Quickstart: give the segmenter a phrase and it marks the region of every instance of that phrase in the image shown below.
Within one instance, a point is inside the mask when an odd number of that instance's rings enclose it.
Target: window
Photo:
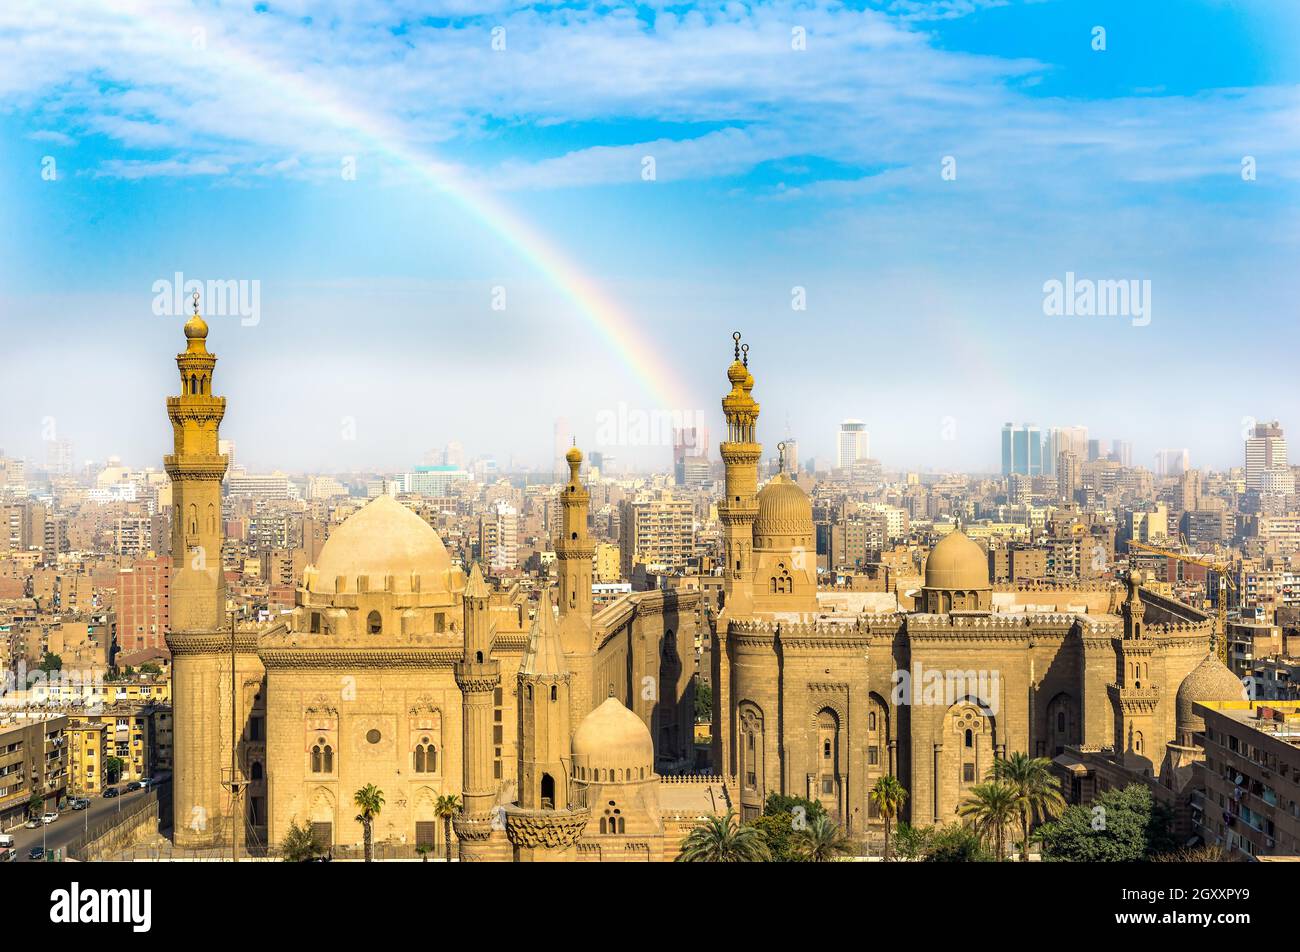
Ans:
[[[968,783],[974,782],[975,778],[975,764],[967,762],[963,764],[963,782]]]
[[[437,750],[428,737],[422,737],[414,752],[414,769],[416,773],[437,773]]]
[[[382,617],[378,611],[371,611],[367,618],[367,629],[370,634],[375,635],[382,633]]]
[[[973,737],[973,731],[970,729],[966,729],[964,735],[964,742],[966,748],[974,748]]]

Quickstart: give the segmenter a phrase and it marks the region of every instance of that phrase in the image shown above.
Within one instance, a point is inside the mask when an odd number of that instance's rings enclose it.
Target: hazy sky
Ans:
[[[605,6],[302,0],[256,3],[9,0],[0,7],[0,345],[5,379],[0,448],[43,462],[43,434],[73,441],[77,456],[157,465],[170,437],[162,399],[173,391],[182,315],[157,314],[155,282],[229,280],[258,295],[256,313],[209,317],[219,391],[231,400],[223,431],[255,469],[405,468],[450,439],[507,463],[549,459],[555,418],[566,417],[581,444],[633,462],[666,464],[670,451],[639,436],[638,413],[707,419],[716,444],[733,328],[749,340],[764,442],[794,434],[802,457],[830,456],[839,419],[862,418],[885,465],[995,470],[1002,421],[1089,425],[1093,436],[1133,441],[1135,461],[1150,466],[1156,448],[1189,446],[1194,465],[1240,465],[1243,418],[1274,418],[1300,430],[1295,372],[1300,294],[1300,3],[1282,1],[1164,3],[964,0]],[[1075,279],[1151,282],[1147,316],[1046,315],[1044,284]]]

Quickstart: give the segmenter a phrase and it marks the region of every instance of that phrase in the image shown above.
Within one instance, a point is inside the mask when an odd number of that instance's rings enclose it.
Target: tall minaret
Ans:
[[[730,615],[747,611],[752,592],[753,554],[753,523],[757,514],[757,494],[758,462],[763,448],[756,440],[756,423],[760,409],[751,396],[754,380],[747,367],[748,345],[741,345],[739,331],[732,334],[735,342],[735,360],[726,373],[732,389],[721,401],[727,425],[727,438],[719,447],[725,466],[725,497],[718,506],[719,519],[723,526],[724,576],[725,607]]]
[[[560,638],[571,675],[571,725],[574,730],[593,706],[593,678],[594,650],[592,630],[592,557],[595,547],[588,533],[589,494],[579,477],[583,455],[576,445],[565,454],[570,473],[569,480],[561,492],[562,517],[560,531],[553,541],[557,564],[559,586]]]
[[[198,313],[198,298],[195,294],[195,315],[183,326],[188,348],[176,357],[181,379],[181,394],[166,401],[174,433],[174,453],[163,458],[172,489],[172,533],[171,632],[166,638],[173,657],[172,686],[174,713],[174,838],[177,846],[192,848],[224,843],[222,821],[227,799],[222,787],[222,766],[229,767],[229,643],[225,615],[225,585],[222,570],[222,515],[221,482],[228,463],[218,448],[218,432],[227,401],[212,394],[213,371],[217,358],[206,349],[207,326]]]
[[[571,760],[570,703],[571,677],[557,631],[548,584],[541,592],[527,647],[518,672],[518,763],[519,807],[525,810],[552,810],[567,807],[568,772]]]
[[[462,810],[455,822],[462,861],[500,858],[487,842],[494,828],[504,830],[503,825],[494,822],[493,811],[496,804],[498,786],[494,771],[494,696],[501,683],[499,662],[492,657],[493,639],[489,617],[490,592],[478,564],[474,563],[463,596],[465,642],[462,659],[455,667],[455,677],[462,694]]]
[[[1151,681],[1149,666],[1156,646],[1145,630],[1144,621],[1145,610],[1140,593],[1142,577],[1140,572],[1131,572],[1127,580],[1128,596],[1122,607],[1124,630],[1119,646],[1117,681],[1107,686],[1115,709],[1115,750],[1124,762],[1135,769],[1158,767],[1164,754],[1163,749],[1156,751],[1155,713],[1160,696],[1159,688]]]
[[[732,736],[734,728],[730,684],[729,623],[732,618],[748,616],[753,610],[753,524],[757,514],[757,468],[762,449],[756,438],[756,424],[760,408],[750,395],[755,381],[747,368],[748,345],[741,345],[738,331],[733,334],[736,357],[726,373],[732,389],[721,401],[727,425],[727,439],[719,447],[725,466],[725,498],[718,504],[718,515],[723,528],[723,606],[721,614],[714,621],[713,679],[714,695],[712,735],[714,768],[725,776],[734,776]]]

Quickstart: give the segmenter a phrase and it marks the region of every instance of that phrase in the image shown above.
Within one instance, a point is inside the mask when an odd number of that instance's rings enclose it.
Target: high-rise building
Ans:
[[[625,577],[631,577],[635,565],[655,566],[671,570],[685,569],[694,549],[694,507],[690,500],[662,492],[655,496],[642,496],[621,503],[620,522],[620,544],[621,570]]]
[[[1042,474],[1042,446],[1041,433],[1037,426],[1026,424],[1017,425],[1008,421],[1002,428],[1002,475],[1017,473],[1033,476]]]
[[[1122,440],[1113,440],[1110,454],[1110,458],[1127,468],[1132,466],[1132,446],[1131,442]]]
[[[480,541],[482,557],[486,559],[494,573],[515,569],[518,565],[519,513],[515,507],[501,499],[490,512],[480,517]]]
[[[1063,451],[1058,454],[1055,470],[1059,497],[1068,500],[1073,500],[1076,492],[1082,487],[1081,464],[1080,458],[1071,451]]]
[[[147,559],[138,559],[118,570],[116,611],[118,616],[117,640],[121,651],[132,652],[155,648],[164,648],[170,622],[170,590],[172,563],[170,557],[163,556]]]
[[[1087,446],[1087,460],[1090,462],[1095,461],[1101,458],[1101,440],[1097,439],[1089,439]]]
[[[864,422],[854,419],[846,419],[840,425],[837,436],[837,467],[842,468],[850,468],[855,462],[870,457],[869,433]]]
[[[1246,490],[1265,490],[1265,473],[1271,470],[1284,469],[1288,467],[1287,447],[1283,432],[1278,421],[1268,423],[1256,424],[1245,442]]]
[[[1163,449],[1158,451],[1156,455],[1156,475],[1162,477],[1177,477],[1190,468],[1190,456],[1188,448],[1180,449]]]

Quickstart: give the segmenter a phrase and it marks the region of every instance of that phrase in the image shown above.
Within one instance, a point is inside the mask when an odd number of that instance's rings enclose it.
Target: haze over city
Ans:
[[[1296,345],[1298,8],[1286,2],[1182,4],[1178,17],[1146,4],[956,2],[606,8],[412,4],[141,4],[134,2],[6,3],[0,31],[15,42],[0,68],[0,186],[6,199],[0,265],[7,376],[17,400],[0,422],[0,447],[39,460],[50,419],[79,458],[155,465],[168,437],[157,406],[183,313],[157,313],[155,284],[183,278],[257,285],[257,316],[208,314],[231,407],[224,428],[250,467],[322,472],[410,467],[450,440],[505,464],[548,466],[557,416],[593,450],[602,412],[704,414],[719,435],[718,366],[737,327],[752,344],[767,441],[793,435],[804,459],[831,460],[840,419],[866,420],[874,454],[890,467],[996,472],[1001,424],[1085,425],[1098,437],[1132,442],[1135,463],[1151,467],[1157,449],[1187,446],[1194,466],[1239,466],[1244,419],[1297,418],[1294,382],[1270,368]],[[1046,283],[1068,279],[1149,282],[1146,317],[1046,314]],[[668,445],[604,447],[622,466],[663,467]]]

